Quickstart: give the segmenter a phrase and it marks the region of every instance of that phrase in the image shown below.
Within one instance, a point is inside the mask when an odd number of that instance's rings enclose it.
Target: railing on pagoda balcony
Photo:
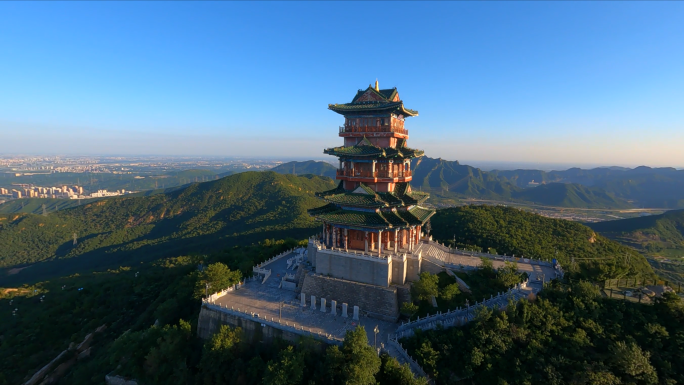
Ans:
[[[339,126],[339,133],[379,133],[392,132],[407,135],[409,134],[409,131],[399,126],[382,125],[370,126],[357,126],[348,125],[344,126]]]
[[[388,171],[377,171],[374,173],[370,171],[366,171],[347,169],[337,169],[337,176],[343,177],[380,178],[402,178],[411,177],[412,175],[411,171],[404,171],[396,172],[392,173]]]

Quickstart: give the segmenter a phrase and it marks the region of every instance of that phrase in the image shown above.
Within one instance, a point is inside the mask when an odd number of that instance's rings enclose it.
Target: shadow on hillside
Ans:
[[[257,232],[244,235],[234,235],[223,232],[179,239],[171,239],[159,244],[144,245],[134,250],[125,250],[126,244],[101,248],[76,257],[56,259],[35,263],[30,268],[13,275],[3,275],[0,279],[0,286],[8,287],[39,282],[78,273],[82,274],[94,271],[100,271],[121,266],[133,266],[142,262],[149,262],[162,258],[193,254],[208,253],[225,249],[237,245],[247,245],[260,242],[265,239],[283,239],[288,238],[303,239],[315,233],[319,226]],[[16,266],[10,266],[5,269],[9,270]]]

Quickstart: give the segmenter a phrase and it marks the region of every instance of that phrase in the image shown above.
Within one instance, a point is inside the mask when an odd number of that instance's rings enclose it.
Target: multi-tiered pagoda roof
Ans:
[[[424,156],[424,151],[422,150],[412,149],[405,146],[405,140],[400,138],[396,148],[390,147],[383,148],[373,144],[364,136],[360,142],[353,146],[345,147],[343,146],[325,149],[323,153],[340,157],[354,157],[391,158],[402,158],[409,159]]]
[[[369,85],[368,89],[358,91],[351,103],[337,104],[329,104],[328,109],[344,115],[353,113],[378,111],[389,112],[393,112],[407,116],[418,116],[418,111],[410,109],[404,107],[403,101],[400,101],[396,87],[392,89],[377,89]]]

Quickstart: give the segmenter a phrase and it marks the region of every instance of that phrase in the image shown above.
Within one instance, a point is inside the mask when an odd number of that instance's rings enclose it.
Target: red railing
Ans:
[[[345,126],[340,126],[339,129],[340,133],[375,133],[392,132],[407,135],[409,134],[409,131],[400,127],[394,126],[385,125],[377,126],[354,126],[349,125]]]
[[[337,176],[346,177],[374,178],[402,178],[411,177],[412,175],[410,170],[408,171],[400,170],[402,171],[392,173],[388,171],[377,171],[374,173],[369,171],[365,171],[346,169],[337,169]]]

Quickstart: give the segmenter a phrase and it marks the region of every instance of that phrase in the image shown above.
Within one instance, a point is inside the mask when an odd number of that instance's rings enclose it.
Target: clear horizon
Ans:
[[[420,116],[407,120],[411,147],[425,149],[426,155],[471,165],[504,163],[549,165],[683,167],[684,106],[684,38],[684,3],[568,3],[410,3],[163,3],[5,3],[0,7],[0,78],[4,92],[0,94],[0,154],[30,153],[35,154],[190,156],[259,157],[324,160],[322,149],[342,144],[336,130],[343,118],[327,109],[327,104],[349,102],[357,90],[378,79],[381,88],[396,87],[408,107],[419,110]]]

